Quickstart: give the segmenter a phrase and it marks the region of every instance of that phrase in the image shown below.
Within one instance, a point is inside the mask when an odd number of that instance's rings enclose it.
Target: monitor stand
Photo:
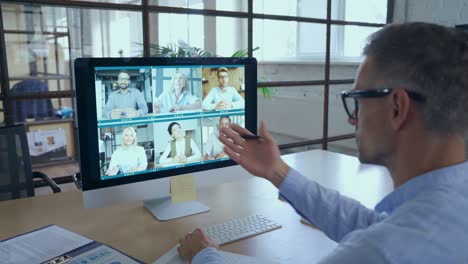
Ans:
[[[164,221],[204,212],[209,211],[209,207],[202,203],[194,200],[185,202],[177,203],[172,203],[171,197],[160,198],[159,199],[147,200],[144,201],[144,206],[157,220]]]

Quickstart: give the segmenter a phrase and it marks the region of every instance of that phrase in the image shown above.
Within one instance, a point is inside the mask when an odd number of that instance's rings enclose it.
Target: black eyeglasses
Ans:
[[[346,112],[351,119],[357,119],[357,114],[359,106],[358,98],[377,98],[384,97],[388,95],[392,92],[392,89],[387,88],[383,89],[361,90],[355,90],[345,91],[341,92],[341,96],[344,107]],[[406,90],[405,90],[410,98],[418,102],[425,102],[426,98],[422,95],[418,93]]]

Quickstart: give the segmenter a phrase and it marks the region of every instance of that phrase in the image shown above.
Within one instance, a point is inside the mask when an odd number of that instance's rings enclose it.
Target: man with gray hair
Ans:
[[[243,140],[241,136],[251,132],[234,124],[228,129],[222,128],[220,139],[225,145],[225,153],[251,173],[268,180],[278,187],[281,195],[299,212],[328,236],[340,245],[320,263],[467,263],[468,225],[468,163],[466,159],[463,135],[468,126],[468,35],[455,29],[424,23],[408,23],[387,26],[371,36],[364,50],[365,59],[359,69],[353,89],[342,93],[342,97],[349,123],[354,124],[360,162],[382,165],[388,168],[394,184],[394,191],[387,195],[373,210],[365,207],[358,202],[327,189],[308,179],[289,166],[281,159],[277,145],[263,123],[260,127],[261,140]],[[195,263],[221,263],[222,259],[215,249],[215,245],[202,230],[198,229],[180,240],[179,254]]]

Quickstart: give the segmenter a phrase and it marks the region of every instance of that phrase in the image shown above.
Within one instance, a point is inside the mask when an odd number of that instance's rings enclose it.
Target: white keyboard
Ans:
[[[233,219],[223,223],[210,226],[205,229],[208,236],[217,242],[222,245],[242,239],[277,229],[282,226],[272,221],[261,215],[252,215],[249,216]]]
[[[252,215],[249,216],[233,219],[223,223],[210,226],[204,229],[210,238],[222,245],[242,239],[280,228],[282,226],[261,215]],[[225,260],[225,264],[260,264],[273,263],[275,262],[266,261],[251,257],[227,252],[219,251]],[[177,250],[178,244],[172,248],[162,256],[156,260],[153,264],[183,264],[185,263],[178,254]]]

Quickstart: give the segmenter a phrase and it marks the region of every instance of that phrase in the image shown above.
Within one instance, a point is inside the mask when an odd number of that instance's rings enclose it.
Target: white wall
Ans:
[[[403,22],[418,21],[434,23],[449,26],[453,26],[459,24],[468,24],[468,0],[450,0],[446,1],[442,0],[395,0],[394,21],[399,23]]]

